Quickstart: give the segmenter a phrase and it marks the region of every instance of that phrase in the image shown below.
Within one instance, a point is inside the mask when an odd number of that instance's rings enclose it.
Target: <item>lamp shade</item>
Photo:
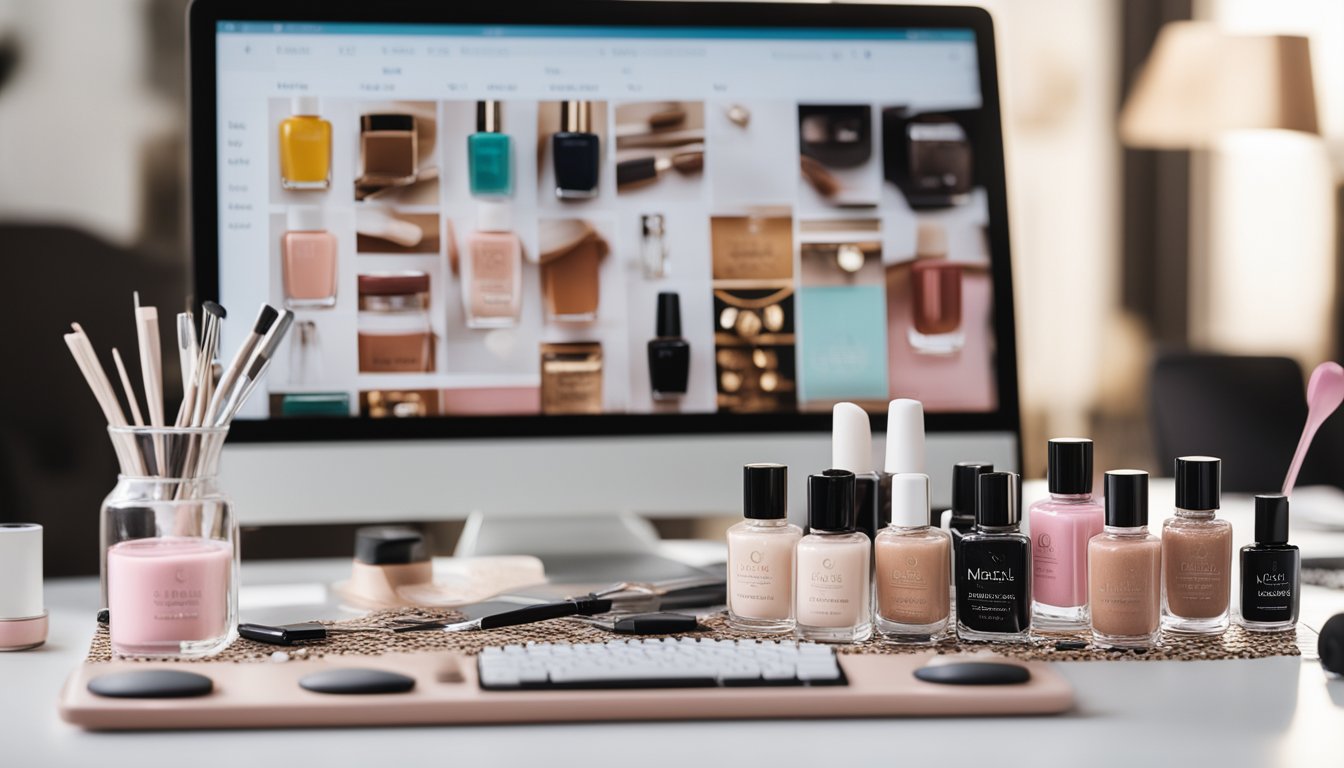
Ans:
[[[1319,134],[1309,43],[1303,36],[1234,34],[1208,22],[1172,22],[1162,27],[1150,56],[1142,67],[1120,115],[1120,137],[1130,146],[1166,149],[1206,148],[1221,132],[1270,128]]]

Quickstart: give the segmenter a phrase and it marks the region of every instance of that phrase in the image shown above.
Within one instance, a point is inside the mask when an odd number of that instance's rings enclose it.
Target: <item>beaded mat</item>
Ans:
[[[454,652],[476,654],[484,647],[532,642],[571,643],[602,642],[615,638],[628,638],[576,621],[560,619],[533,624],[485,631],[461,632],[424,631],[403,633],[367,632],[335,634],[325,641],[292,647],[270,645],[240,638],[218,654],[202,661],[256,662],[301,660],[331,655],[378,655],[390,652]],[[1260,634],[1247,632],[1235,624],[1224,635],[1211,637],[1187,636],[1164,633],[1160,647],[1144,652],[1105,650],[1086,645],[1086,635],[1048,635],[1029,645],[968,643],[950,639],[934,647],[940,654],[982,649],[1025,661],[1172,660],[1245,659],[1301,655],[1295,633]],[[395,609],[375,613],[354,620],[330,623],[349,628],[361,627],[378,628],[397,618],[454,618],[454,612],[417,609]],[[707,628],[697,636],[720,639],[777,639],[781,636],[735,631],[727,627],[724,613],[704,617],[701,624]],[[925,652],[928,646],[898,646],[872,640],[857,644],[836,646],[839,653],[878,654]],[[112,655],[106,626],[100,625],[86,660],[91,663],[111,661]]]

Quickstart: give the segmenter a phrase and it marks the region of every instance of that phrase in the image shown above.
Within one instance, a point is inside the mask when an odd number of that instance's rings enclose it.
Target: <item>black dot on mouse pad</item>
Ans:
[[[989,662],[960,662],[925,666],[915,670],[914,675],[918,679],[932,683],[952,685],[1008,685],[1027,683],[1030,678],[1030,673],[1023,665]]]
[[[104,674],[89,681],[87,687],[90,692],[100,696],[116,698],[180,698],[204,696],[212,692],[213,684],[210,678],[200,674],[178,670],[160,669],[152,669]]]
[[[299,685],[304,689],[318,693],[337,694],[374,694],[407,692],[414,688],[415,682],[414,678],[397,673],[371,669],[348,668],[327,670],[306,675],[299,680]]]

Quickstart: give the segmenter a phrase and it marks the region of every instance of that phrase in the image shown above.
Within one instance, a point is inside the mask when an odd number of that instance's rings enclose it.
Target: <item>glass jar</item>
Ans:
[[[230,502],[217,485],[217,466],[228,427],[182,428],[112,427],[108,428],[122,468],[116,485],[101,507],[102,596],[109,611],[110,642],[115,655],[203,657],[224,649],[237,635],[238,533]]]

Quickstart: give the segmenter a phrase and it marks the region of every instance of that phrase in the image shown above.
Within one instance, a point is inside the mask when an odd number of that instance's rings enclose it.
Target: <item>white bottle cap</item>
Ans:
[[[325,218],[322,208],[313,206],[295,206],[288,209],[286,216],[286,227],[288,231],[323,231],[325,227]]]
[[[0,523],[0,620],[8,620],[34,618],[44,615],[43,591],[42,526],[30,523]]]
[[[904,473],[893,476],[891,483],[891,524],[900,527],[915,527],[930,525],[930,482],[927,475],[918,473]]]
[[[884,471],[889,474],[916,473],[925,473],[925,437],[923,408],[921,401],[910,399],[896,399],[889,403]]]
[[[291,97],[291,114],[297,116],[316,116],[320,114],[320,101],[318,97],[309,95]]]
[[[476,221],[476,227],[478,231],[487,232],[511,232],[511,206],[508,201],[498,200],[482,200],[477,202]]]
[[[858,405],[848,402],[843,402],[835,405],[833,409],[833,431],[831,468],[847,470],[859,474],[873,472],[871,429],[868,414]]]

